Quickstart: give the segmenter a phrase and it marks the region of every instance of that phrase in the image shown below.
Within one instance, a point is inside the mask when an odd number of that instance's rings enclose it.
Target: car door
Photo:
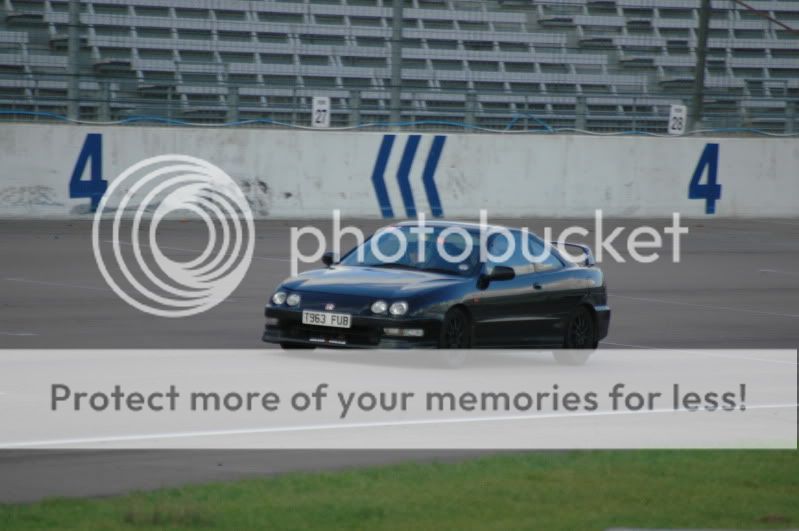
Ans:
[[[536,294],[532,306],[538,317],[537,337],[532,342],[536,344],[559,344],[563,341],[564,328],[576,307],[584,297],[586,290],[578,275],[575,273],[574,266],[561,258],[555,249],[545,247],[544,242],[529,234],[528,245],[533,260],[535,272],[532,276],[532,285]]]
[[[528,260],[523,251],[524,241],[518,231],[512,231],[512,252],[506,259],[487,262],[484,266],[484,273],[488,274],[492,268],[499,265],[514,269],[515,276],[512,280],[492,281],[484,288],[476,292],[470,307],[475,323],[475,344],[482,346],[517,346],[529,344],[532,337],[536,337],[537,315],[532,309],[536,295],[532,279],[535,273],[533,264]],[[491,256],[502,257],[508,249],[509,242],[502,234],[496,234],[489,239],[488,246]]]

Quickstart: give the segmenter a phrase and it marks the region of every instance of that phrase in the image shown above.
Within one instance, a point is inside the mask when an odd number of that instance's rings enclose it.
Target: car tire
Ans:
[[[459,308],[452,308],[446,314],[442,322],[438,348],[447,349],[471,348],[471,324],[468,316],[465,311]]]
[[[587,307],[583,306],[579,306],[568,322],[564,334],[563,348],[568,350],[553,353],[557,364],[568,365],[582,365],[586,363],[593,351],[597,345],[597,334],[595,322],[593,316]]]

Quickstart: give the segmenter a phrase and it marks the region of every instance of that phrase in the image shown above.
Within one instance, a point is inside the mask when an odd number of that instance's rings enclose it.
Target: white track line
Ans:
[[[729,311],[732,312],[753,314],[792,318],[799,318],[799,314],[788,314],[732,307],[699,304],[653,298],[635,297],[619,295],[612,295],[612,298],[615,298],[647,302],[676,305],[708,309]]]
[[[746,222],[756,222],[761,223],[772,224],[792,226],[799,227],[799,223],[794,223],[789,221],[773,220],[755,219],[751,219]]]
[[[624,343],[610,342],[603,340],[599,341],[603,345],[608,345],[625,347],[638,349],[653,350],[661,350],[665,347],[658,347],[646,346],[634,344],[628,344]]]
[[[38,334],[30,332],[6,332],[0,331],[0,336],[7,336],[22,337],[37,336]]]
[[[32,280],[21,278],[4,278],[5,281],[25,283],[49,286],[100,291],[107,292],[112,291],[109,289],[83,285]],[[20,333],[8,332],[9,333],[0,332],[0,336],[4,335],[17,336],[35,336],[39,334],[29,333],[24,332]],[[238,298],[230,297],[220,302],[222,303],[233,303],[238,302]]]
[[[163,246],[159,245],[158,248],[163,249],[185,252],[198,253],[198,254],[203,252],[203,250],[197,249],[193,249],[183,248],[168,246]],[[291,260],[287,258],[273,257],[269,257],[253,256],[253,258],[261,260],[273,261],[290,262]],[[112,244],[116,243],[132,247],[133,245],[131,242],[123,241],[114,242],[113,240],[106,240],[103,242]],[[151,246],[144,244],[139,243],[139,246],[143,248],[148,248]]]
[[[772,269],[761,269],[757,272],[763,273],[776,274],[780,275],[793,276],[799,276],[799,272],[784,271]]]
[[[795,366],[799,366],[799,363],[786,361],[775,360],[771,360],[759,358],[744,356],[727,355],[718,353],[698,351],[703,355],[710,357],[736,359],[760,362],[765,363],[777,364]]]
[[[301,426],[294,426],[206,431],[176,432],[149,434],[97,437],[30,441],[7,443],[0,443],[0,449],[52,446],[62,446],[141,441],[165,439],[177,439],[245,435],[271,434],[316,431],[363,429],[392,427],[437,425],[539,420],[569,418],[618,416],[650,414],[696,412],[685,409],[657,409],[648,411],[605,411],[597,412],[544,414],[538,415],[440,419],[432,419],[384,422],[340,424],[325,424]],[[745,410],[796,409],[799,404],[766,404],[747,406]]]
[[[94,286],[89,286],[77,284],[73,284],[54,282],[32,280],[21,278],[4,278],[5,281],[25,283],[50,286],[73,288],[107,292],[112,291],[108,288],[102,288]]]
[[[606,345],[619,346],[637,349],[654,350],[672,350],[684,352],[686,354],[698,354],[710,357],[732,359],[736,359],[766,363],[786,365],[799,366],[799,363],[779,360],[772,360],[747,356],[740,356],[723,354],[715,352],[709,352],[705,350],[686,349],[678,347],[671,348],[647,346],[612,342],[608,342],[603,340],[601,344]]]

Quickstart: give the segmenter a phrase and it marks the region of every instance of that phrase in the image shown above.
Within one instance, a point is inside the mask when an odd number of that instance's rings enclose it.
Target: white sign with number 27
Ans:
[[[318,128],[326,128],[330,127],[330,97],[314,97],[312,104],[312,126]]]

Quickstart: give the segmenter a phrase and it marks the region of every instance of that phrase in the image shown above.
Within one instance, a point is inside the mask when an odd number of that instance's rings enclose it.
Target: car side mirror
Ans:
[[[490,271],[481,273],[478,277],[477,282],[477,287],[482,290],[487,289],[491,281],[503,281],[515,278],[515,272],[513,268],[505,266],[494,266]]]
[[[502,281],[511,280],[515,278],[515,272],[513,268],[505,266],[501,266],[497,265],[499,266],[494,266],[488,276],[489,280],[494,281]]]
[[[321,259],[323,263],[326,267],[329,267],[337,262],[337,258],[335,254],[335,253],[328,251],[323,254]]]

